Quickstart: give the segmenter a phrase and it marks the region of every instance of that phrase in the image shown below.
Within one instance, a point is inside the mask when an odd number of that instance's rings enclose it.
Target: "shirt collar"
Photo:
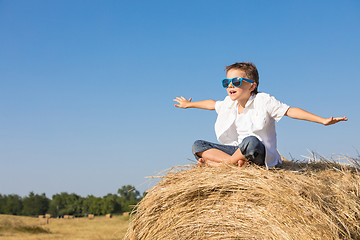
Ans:
[[[251,94],[251,95],[246,104],[245,107],[246,108],[254,101],[256,94]]]
[[[251,94],[251,95],[248,100],[245,106],[246,109],[254,100],[256,96],[256,94]],[[236,108],[236,110],[238,106],[238,102],[236,101],[229,100],[231,101],[231,103],[228,107],[229,109],[234,108]]]

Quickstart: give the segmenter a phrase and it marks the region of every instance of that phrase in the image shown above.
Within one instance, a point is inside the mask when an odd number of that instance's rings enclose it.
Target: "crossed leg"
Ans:
[[[201,165],[218,166],[224,163],[228,164],[237,165],[240,167],[245,166],[250,162],[252,162],[257,165],[261,166],[265,165],[265,156],[266,150],[264,145],[256,136],[250,136],[243,139],[243,140],[239,146],[235,146],[225,145],[213,143],[207,141],[199,140],[195,141],[193,145],[193,153],[198,160],[198,164]]]
[[[202,152],[198,152],[197,154],[200,158],[199,157],[197,165],[206,165],[215,167],[220,165],[224,163],[232,165],[237,165],[240,167],[248,165],[248,161],[245,157],[238,148],[235,153],[232,155],[230,155],[218,149],[212,148]]]

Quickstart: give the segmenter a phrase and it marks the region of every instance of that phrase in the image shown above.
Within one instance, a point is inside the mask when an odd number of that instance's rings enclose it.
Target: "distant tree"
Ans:
[[[82,206],[82,215],[86,216],[86,215],[91,214],[93,213],[89,212],[91,203],[89,202],[91,202],[89,198],[91,198],[89,197],[93,195],[90,195],[88,196],[83,199]]]
[[[82,211],[82,207],[83,199],[82,197],[74,193],[67,195],[67,197],[65,200],[65,205],[64,214],[70,215],[74,215],[78,216],[81,215]]]
[[[83,210],[84,214],[88,214],[101,215],[103,211],[102,212],[103,204],[103,199],[100,197],[96,197],[92,195],[90,195],[86,197],[83,202]]]
[[[63,193],[53,195],[50,203],[49,210],[48,212],[54,216],[60,217],[58,216],[68,215],[81,216],[82,214],[83,202],[83,198],[75,193],[69,194],[65,192],[61,192]]]
[[[60,212],[63,208],[64,210],[65,202],[66,201],[62,201],[62,199],[61,194],[56,194],[52,196],[52,199],[50,203],[48,212],[53,216],[59,217],[60,216]]]
[[[50,200],[46,197],[45,193],[41,194],[42,195],[34,194],[34,192],[30,192],[28,196],[23,198],[23,212],[22,210],[23,215],[29,216],[42,215],[46,213],[48,211],[49,205]]]
[[[51,200],[46,197],[45,193],[40,195],[30,191],[29,195],[23,198],[17,195],[4,195],[0,194],[0,214],[22,215],[33,216],[49,213],[53,216],[59,217],[66,215],[83,216],[87,214],[104,215],[110,213],[117,213],[128,212],[145,196],[145,192],[142,196],[132,185],[125,185],[118,189],[117,194],[108,194],[102,197],[97,197],[90,195],[85,198],[74,193],[70,194],[66,192],[61,192],[63,193],[53,195]]]
[[[5,212],[4,213],[4,209],[6,202],[6,200],[5,195],[0,194],[0,214],[4,214]]]
[[[12,215],[21,215],[23,207],[22,199],[19,195],[13,194],[9,195],[3,195],[1,202],[1,209],[2,213]]]
[[[124,212],[128,212],[132,210],[133,206],[137,204],[141,199],[141,197],[140,192],[136,190],[134,186],[129,185],[125,185],[118,189],[118,193],[120,196],[119,202],[121,206],[122,211]]]
[[[105,196],[104,196],[102,200],[102,214],[115,213],[120,213],[121,211],[121,206],[119,202],[118,200],[117,202],[118,196],[119,195],[113,194],[109,194]]]

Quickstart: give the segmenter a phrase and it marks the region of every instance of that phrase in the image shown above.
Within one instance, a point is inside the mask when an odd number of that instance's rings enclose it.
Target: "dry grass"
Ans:
[[[160,182],[150,190],[144,199],[140,202],[132,219],[125,239],[135,240],[146,239],[246,239],[360,239],[360,179],[358,160],[352,159],[354,167],[344,165],[322,159],[305,163],[286,161],[280,169],[267,170],[253,165],[244,169],[227,166],[217,168],[188,166],[174,169],[166,174]]]
[[[49,219],[49,224],[45,225],[40,225],[40,219],[38,218],[13,216],[5,215],[0,215],[0,239],[9,240],[31,240],[44,239],[51,240],[55,239],[59,240],[63,239],[79,240],[91,239],[98,240],[109,240],[122,239],[124,236],[128,227],[128,217],[118,216],[114,216],[110,219],[103,216],[97,217],[92,220],[86,218],[64,219],[55,219],[53,218]]]

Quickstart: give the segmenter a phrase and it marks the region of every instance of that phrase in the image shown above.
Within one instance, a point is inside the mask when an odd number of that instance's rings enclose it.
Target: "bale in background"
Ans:
[[[94,214],[88,214],[88,219],[90,219],[90,220],[94,219]]]
[[[284,163],[283,169],[268,170],[254,166],[250,166],[244,169],[227,166],[217,168],[203,167],[193,167],[170,172],[154,187],[147,194],[134,210],[125,239],[135,240],[148,239],[258,239],[360,239],[360,175],[357,167],[347,167],[337,164],[324,161],[319,163],[296,163],[290,162]]]
[[[40,220],[40,225],[44,225],[49,224],[49,218],[39,218]]]

